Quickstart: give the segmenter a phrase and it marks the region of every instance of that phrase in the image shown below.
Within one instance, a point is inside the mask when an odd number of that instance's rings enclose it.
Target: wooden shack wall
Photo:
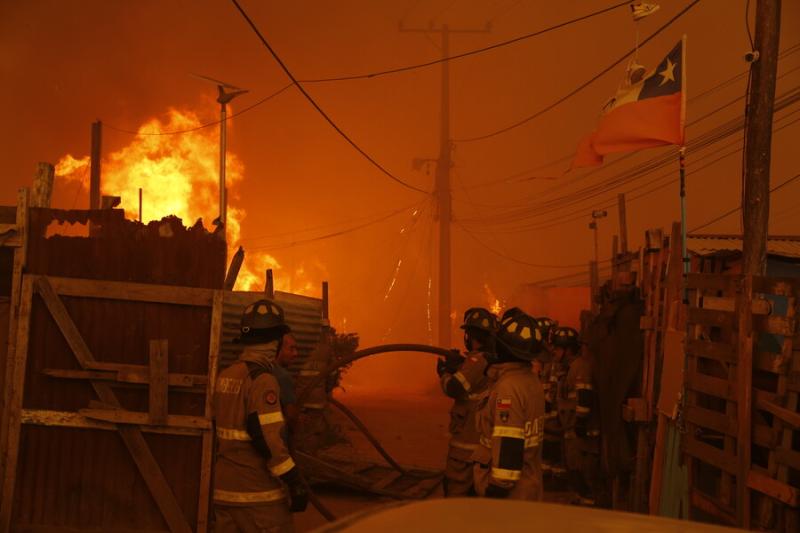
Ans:
[[[166,524],[118,432],[94,429],[22,425],[13,512],[14,529],[39,526],[107,530],[165,530]],[[174,216],[145,226],[124,219],[120,211],[110,210],[93,212],[31,209],[27,273],[57,276],[207,288],[221,288],[225,267],[225,243],[199,226],[187,229]],[[69,313],[97,361],[148,365],[148,344],[151,339],[167,339],[169,344],[169,372],[207,375],[211,308],[75,297],[62,297]],[[42,373],[45,368],[78,370],[79,365],[39,296],[34,294],[23,408],[76,412],[98,398],[87,381],[52,378]],[[196,526],[200,479],[202,441],[200,437],[144,433],[145,438],[192,529]],[[205,394],[169,391],[169,414],[204,415]],[[45,236],[48,227],[54,220],[93,224],[93,237]],[[124,409],[148,411],[147,388],[113,387]]]

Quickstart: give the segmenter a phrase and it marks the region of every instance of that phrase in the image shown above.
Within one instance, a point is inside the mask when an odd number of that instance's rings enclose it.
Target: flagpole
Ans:
[[[679,151],[680,187],[681,220],[682,232],[682,250],[683,270],[684,274],[688,274],[690,270],[690,263],[687,248],[687,225],[685,179],[685,127],[686,117],[687,83],[686,53],[687,37],[684,33],[682,37],[681,56],[681,106],[680,125],[682,133],[683,141]],[[686,292],[684,292],[684,301],[686,298]]]

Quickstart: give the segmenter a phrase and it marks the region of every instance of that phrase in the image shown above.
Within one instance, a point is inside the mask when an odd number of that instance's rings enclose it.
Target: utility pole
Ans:
[[[450,133],[450,76],[449,61],[441,61],[441,102],[440,125],[440,143],[439,156],[436,163],[436,181],[434,191],[437,204],[436,216],[439,224],[438,313],[438,345],[448,348],[451,344],[451,327],[450,318],[452,301],[451,290],[451,237],[452,201],[450,179],[452,144]],[[431,22],[428,28],[405,28],[401,22],[399,28],[399,32],[430,33],[439,33],[441,37],[441,51],[443,60],[449,57],[449,49],[450,35],[454,33],[487,33],[491,30],[489,25],[481,29],[451,29],[446,23],[436,29]]]
[[[780,28],[781,0],[758,0],[756,8],[755,49],[745,57],[751,62],[751,88],[747,104],[746,145],[743,208],[743,274],[762,275],[766,273],[766,254],[769,214],[769,192],[772,127]]]
[[[607,216],[607,211],[603,210],[594,210],[591,214],[592,220],[589,224],[589,228],[593,230],[594,238],[594,260],[590,262],[590,282],[591,304],[591,310],[593,314],[597,314],[598,308],[597,299],[599,291],[599,251],[598,228],[598,220]]]
[[[91,133],[90,181],[90,188],[89,209],[101,209],[100,186],[101,177],[102,129],[102,122],[98,120],[92,124]]]

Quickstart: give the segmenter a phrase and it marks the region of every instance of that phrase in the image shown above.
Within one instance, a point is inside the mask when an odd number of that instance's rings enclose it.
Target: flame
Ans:
[[[197,115],[191,111],[170,109],[164,119],[151,118],[138,129],[139,135],[128,145],[108,155],[102,162],[102,193],[121,197],[121,206],[128,218],[139,219],[139,188],[143,190],[143,204],[142,215],[144,223],[171,215],[181,218],[187,226],[201,218],[207,230],[213,229],[211,222],[219,215],[219,140],[217,128],[194,129],[202,125]],[[275,289],[283,291],[315,295],[319,290],[307,277],[303,264],[289,275],[277,273],[283,269],[277,259],[268,253],[245,250],[246,257],[237,279],[236,290],[264,290],[264,272],[270,267],[275,273]],[[246,218],[246,210],[239,204],[238,189],[244,178],[245,168],[240,158],[228,149],[226,163],[226,186],[228,193],[227,226],[228,257],[232,257],[239,245],[242,221]],[[61,179],[82,182],[84,188],[88,190],[89,157],[77,158],[68,153],[56,164],[56,175]],[[174,135],[145,135],[176,130],[194,130]]]
[[[500,299],[497,298],[491,289],[488,284],[484,284],[484,290],[486,294],[488,306],[487,307],[491,312],[497,316],[500,316],[505,306],[505,302],[501,303]]]

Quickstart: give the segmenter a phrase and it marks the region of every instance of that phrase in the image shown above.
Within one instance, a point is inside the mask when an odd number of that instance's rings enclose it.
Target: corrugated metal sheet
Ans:
[[[296,372],[319,342],[322,324],[322,300],[305,296],[276,291],[275,300],[283,309],[287,320],[298,343],[298,355],[291,369]],[[230,291],[225,293],[223,312],[223,336],[219,367],[223,368],[233,363],[240,355],[242,346],[233,341],[239,336],[240,319],[244,308],[251,303],[265,297],[263,292]]]
[[[726,235],[697,234],[688,236],[687,247],[691,253],[702,256],[716,255],[722,253],[741,254],[743,245],[741,235]],[[800,236],[769,236],[767,243],[767,254],[775,256],[796,259],[800,259]]]
[[[22,425],[12,530],[33,527],[106,530],[164,530],[167,526],[120,436],[112,431],[58,427]],[[200,228],[184,228],[175,217],[146,226],[123,219],[119,213],[32,209],[28,269],[31,273],[92,279],[139,282],[221,289],[225,266],[224,241]],[[168,339],[170,372],[207,374],[211,308],[73,297],[61,298],[92,354],[98,361],[147,365],[150,339]],[[39,296],[34,294],[23,408],[76,412],[98,397],[86,381],[51,378],[42,372],[45,368],[75,370],[80,366]],[[143,434],[191,527],[196,525],[202,440],[195,436]],[[55,220],[93,221],[100,227],[96,237],[45,237],[45,228]],[[203,415],[205,402],[203,393],[169,392],[169,412],[174,414]],[[113,387],[122,407],[137,411],[148,411],[148,388]]]

